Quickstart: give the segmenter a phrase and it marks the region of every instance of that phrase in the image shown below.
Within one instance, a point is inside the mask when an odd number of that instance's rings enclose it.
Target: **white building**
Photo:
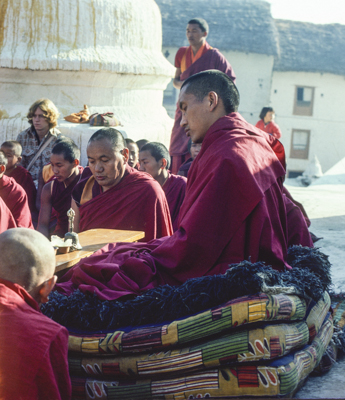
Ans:
[[[260,0],[225,0],[221,2],[204,0],[187,3],[181,0],[156,0],[162,13],[163,29],[163,53],[172,64],[178,48],[188,44],[185,34],[187,21],[195,17],[201,17],[207,20],[210,27],[210,32],[207,39],[210,45],[218,48],[232,65],[237,76],[236,83],[240,91],[241,101],[239,110],[246,120],[254,124],[258,121],[261,107],[269,105],[276,110],[276,120],[282,131],[282,140],[286,151],[288,175],[294,176],[303,172],[310,161],[317,155],[324,172],[345,156],[345,115],[342,99],[345,92],[345,26],[337,24],[329,25],[317,25],[309,23],[275,20],[271,17],[270,4]],[[165,92],[164,103],[170,116],[174,116],[175,107],[178,91],[170,84]]]

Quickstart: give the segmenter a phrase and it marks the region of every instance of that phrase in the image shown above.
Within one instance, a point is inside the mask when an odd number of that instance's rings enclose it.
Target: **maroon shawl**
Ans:
[[[18,227],[22,227],[34,229],[32,222],[30,208],[29,210],[28,199],[26,193],[22,186],[17,183],[13,178],[4,175],[0,180],[0,195],[12,214]]]
[[[99,297],[105,299],[115,299],[127,294],[138,294],[142,291],[163,284],[178,285],[193,277],[224,273],[230,264],[251,258],[252,262],[263,261],[279,270],[284,270],[287,265],[285,261],[287,250],[287,226],[285,205],[281,189],[285,171],[267,141],[266,134],[244,121],[238,113],[233,113],[218,120],[210,128],[205,137],[201,151],[194,161],[190,170],[184,202],[180,210],[179,228],[171,237],[154,240],[146,244],[124,244],[107,246],[94,255],[81,261],[66,274],[58,288],[61,292],[68,293],[78,288],[83,291],[96,292]]]
[[[103,193],[100,186],[96,181],[92,188],[92,199],[81,205],[79,209],[80,213],[80,223],[79,227],[80,231],[98,228],[131,230],[140,231],[145,231],[145,236],[144,241],[171,235],[172,231],[168,205],[163,191],[159,184],[152,177],[126,165],[126,169],[124,177],[118,184]],[[81,194],[89,178],[85,178],[78,183],[75,188],[72,195],[77,204],[80,202]]]
[[[169,173],[169,177],[163,186],[163,189],[165,193],[169,208],[174,233],[178,227],[178,219],[180,208],[184,200],[187,181],[185,177],[174,175]]]
[[[67,211],[71,208],[72,192],[79,180],[83,171],[83,167],[79,166],[78,165],[79,173],[71,183],[66,187],[65,186],[64,182],[60,182],[55,178],[53,179],[52,200],[52,208],[56,211],[57,219],[57,224],[54,231],[54,234],[63,237],[68,230],[68,222]]]
[[[0,234],[8,229],[17,227],[16,226],[16,224],[12,214],[11,213],[9,209],[4,202],[0,196]]]
[[[182,81],[199,72],[211,69],[216,69],[226,73],[235,83],[236,77],[232,68],[228,61],[225,58],[217,49],[211,48],[189,67],[185,72],[180,75],[180,80]],[[189,139],[186,135],[184,129],[180,125],[182,115],[178,103],[177,106],[174,125],[172,131],[169,150],[171,156],[176,156],[183,155],[188,153],[188,141]]]
[[[31,213],[36,213],[36,197],[37,191],[31,175],[29,171],[26,170],[26,169],[19,165],[17,165],[11,172],[8,176],[14,178],[16,182],[20,184],[24,189],[26,193],[28,198],[28,202]]]

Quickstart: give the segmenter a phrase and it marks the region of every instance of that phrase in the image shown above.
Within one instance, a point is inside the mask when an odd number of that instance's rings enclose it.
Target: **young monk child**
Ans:
[[[190,138],[188,145],[188,150],[191,155],[191,158],[187,159],[180,167],[178,173],[178,175],[187,177],[188,176],[188,172],[191,166],[193,161],[201,150],[201,143],[193,143]]]
[[[31,175],[30,172],[20,165],[22,158],[22,147],[19,142],[14,140],[6,141],[1,145],[1,151],[3,151],[6,156],[7,160],[7,164],[6,169],[4,175],[11,177],[24,188],[28,198],[28,202],[32,217],[33,221],[37,222],[38,214],[35,204],[36,200],[36,188]]]
[[[149,142],[142,147],[139,154],[140,168],[141,170],[150,174],[161,186],[166,196],[170,212],[174,232],[178,227],[178,217],[180,208],[184,199],[187,180],[185,177],[174,175],[169,173],[170,161],[170,156],[167,148],[163,144],[156,142]]]
[[[14,218],[17,227],[22,227],[34,229],[32,222],[31,214],[28,203],[28,198],[26,193],[22,186],[17,183],[13,178],[5,175],[7,163],[7,158],[4,153],[4,152],[0,150],[0,196],[10,211]]]
[[[56,283],[54,250],[48,240],[36,231],[25,228],[16,228],[8,230],[0,235],[0,313],[1,317],[0,330],[0,374],[1,378],[0,391],[0,399],[36,399],[43,400],[50,399],[61,400],[70,399],[71,393],[71,386],[68,369],[67,353],[68,343],[68,333],[66,329],[42,314],[38,304],[47,302],[49,294]]]
[[[134,168],[138,170],[140,165],[138,159],[139,161],[139,148],[136,142],[131,139],[127,138],[125,139],[127,147],[129,151],[129,157],[128,162],[127,162],[129,166]]]
[[[68,229],[68,221],[67,212],[71,207],[71,194],[80,177],[83,168],[79,165],[80,151],[72,139],[68,138],[57,141],[53,148],[50,158],[52,171],[54,172],[54,178],[43,186],[41,197],[41,205],[37,230],[47,237],[50,235],[49,226],[53,209],[56,211],[57,223],[53,233],[63,238]]]

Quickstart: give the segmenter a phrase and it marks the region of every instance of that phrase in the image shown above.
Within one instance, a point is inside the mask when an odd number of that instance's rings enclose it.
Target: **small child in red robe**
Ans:
[[[43,187],[41,195],[41,205],[37,230],[47,237],[50,235],[49,228],[53,208],[56,212],[57,222],[53,234],[63,237],[68,230],[68,222],[67,211],[71,208],[72,192],[80,177],[83,168],[79,165],[80,153],[79,149],[72,139],[65,137],[58,140],[54,146],[50,158],[51,162],[50,165],[55,177],[48,181]]]
[[[4,175],[14,178],[16,182],[20,184],[24,189],[26,193],[28,198],[28,202],[31,213],[32,219],[37,222],[38,214],[35,203],[36,203],[36,195],[37,191],[30,172],[20,165],[22,158],[22,145],[17,141],[12,140],[6,141],[1,145],[1,151],[3,151],[6,156],[7,160],[7,164],[6,169]]]
[[[41,313],[39,305],[48,301],[48,296],[56,283],[54,250],[49,241],[36,231],[25,228],[14,228],[0,234],[0,309],[1,320],[0,329],[0,374],[1,378],[0,393],[0,399],[7,399],[68,400],[71,396],[71,385],[69,376],[67,356],[68,342],[68,330],[64,328]]]
[[[163,144],[156,142],[149,142],[142,147],[139,156],[141,170],[150,174],[161,186],[165,193],[169,208],[173,229],[174,233],[178,227],[178,220],[180,208],[184,200],[187,181],[186,177],[171,174],[169,171],[170,163],[170,157],[168,149]]]

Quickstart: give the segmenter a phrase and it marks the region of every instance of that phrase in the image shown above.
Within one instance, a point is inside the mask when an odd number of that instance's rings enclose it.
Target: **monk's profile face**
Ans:
[[[129,143],[128,142],[127,147],[129,151],[129,157],[128,162],[129,166],[134,167],[137,165],[139,158],[139,149],[136,143]]]
[[[63,182],[67,180],[75,171],[75,169],[79,163],[77,159],[72,163],[65,159],[63,155],[64,154],[51,154],[50,158],[52,170],[56,178],[59,182]]]
[[[19,159],[15,154],[14,150],[8,147],[3,146],[2,145],[0,150],[5,154],[7,159],[7,163],[6,170],[9,171],[13,169],[20,160]],[[21,157],[20,158],[21,160]]]
[[[158,176],[162,173],[162,166],[164,167],[161,161],[163,160],[156,161],[156,159],[152,156],[150,151],[147,150],[139,152],[139,156],[140,166],[140,170],[148,173],[155,179],[157,180]]]
[[[119,148],[113,149],[111,143],[108,139],[104,138],[105,139],[96,140],[89,143],[87,149],[87,153],[90,169],[95,179],[103,189],[104,192],[119,183],[123,176],[125,171],[125,165],[128,159],[128,148],[121,149]]]
[[[194,95],[190,93],[186,93],[186,87],[183,87],[180,93],[179,100],[179,106],[182,113],[182,117],[180,125],[185,129],[186,135],[190,137],[193,143],[202,143],[208,129],[213,123],[209,110],[209,100],[207,96],[201,101],[194,96]]]

